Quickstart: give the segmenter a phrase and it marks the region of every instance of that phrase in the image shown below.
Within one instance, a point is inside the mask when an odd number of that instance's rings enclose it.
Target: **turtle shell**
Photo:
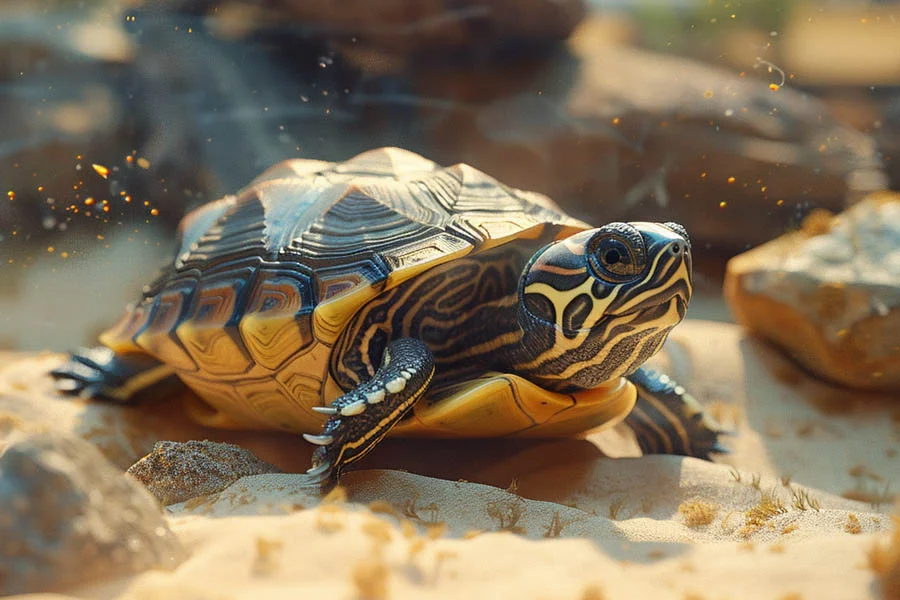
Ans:
[[[270,168],[239,193],[208,204],[188,214],[181,224],[177,255],[117,324],[100,338],[116,352],[147,352],[168,366],[215,409],[202,420],[213,426],[274,427],[297,431],[317,430],[323,419],[310,408],[342,393],[328,375],[329,354],[342,330],[359,309],[380,294],[439,265],[507,243],[544,236],[562,237],[589,226],[566,215],[544,195],[509,188],[465,163],[444,168],[413,153],[393,147],[363,153],[343,163],[291,159]]]

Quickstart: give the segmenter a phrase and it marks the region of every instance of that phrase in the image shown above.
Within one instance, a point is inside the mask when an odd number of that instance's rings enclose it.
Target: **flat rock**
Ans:
[[[175,442],[165,441],[156,443],[152,451],[128,469],[127,473],[142,484],[164,505],[174,504],[199,496],[219,492],[241,477],[266,473],[278,473],[280,469],[259,459],[249,451],[236,445],[206,441]]]
[[[0,523],[0,593],[5,594],[58,590],[155,568],[174,568],[183,557],[182,546],[167,525],[155,500],[139,485],[125,478],[90,444],[73,436],[49,430],[45,432],[11,435],[0,458],[0,503],[4,508]]]
[[[848,386],[876,390],[900,390],[900,195],[886,193],[874,195],[838,216],[811,215],[802,230],[787,235],[733,258],[727,266],[725,293],[737,321],[748,329],[780,346],[804,367],[825,379]]]

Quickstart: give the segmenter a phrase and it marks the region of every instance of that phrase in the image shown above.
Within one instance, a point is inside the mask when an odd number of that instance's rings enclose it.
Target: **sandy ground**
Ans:
[[[735,434],[726,441],[733,451],[713,462],[662,456],[640,458],[627,431],[613,430],[581,439],[460,441],[388,440],[343,480],[341,489],[324,500],[309,495],[291,474],[268,474],[242,478],[223,491],[164,508],[167,522],[189,552],[189,558],[172,572],[155,571],[66,592],[82,598],[454,598],[458,597],[611,599],[622,598],[721,599],[878,598],[881,593],[866,558],[875,544],[889,539],[896,482],[900,481],[900,404],[897,397],[829,388],[812,380],[769,347],[744,335],[735,325],[689,320],[677,328],[658,362],[682,382]],[[159,439],[216,439],[236,442],[289,472],[305,469],[311,450],[291,436],[269,433],[208,431],[185,422],[175,399],[127,410],[55,400],[40,373],[59,359],[53,354],[20,361],[6,355],[0,367],[0,411],[70,429],[94,442],[116,464],[124,469]]]

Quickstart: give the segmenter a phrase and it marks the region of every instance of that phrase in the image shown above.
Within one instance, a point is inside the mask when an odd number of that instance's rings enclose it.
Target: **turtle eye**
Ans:
[[[591,251],[590,262],[596,275],[602,279],[614,283],[626,281],[640,274],[644,268],[643,253],[635,251],[629,239],[613,234],[605,234],[594,240]]]

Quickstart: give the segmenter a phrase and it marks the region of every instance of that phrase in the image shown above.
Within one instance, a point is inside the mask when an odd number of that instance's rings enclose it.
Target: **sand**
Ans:
[[[881,593],[867,557],[873,547],[892,538],[894,492],[900,476],[900,399],[887,394],[859,393],[818,384],[767,346],[731,325],[689,320],[677,328],[658,363],[679,379],[735,433],[726,442],[734,451],[712,463],[674,456],[637,457],[636,445],[626,431],[614,430],[583,439],[462,441],[389,440],[342,480],[342,487],[323,501],[300,488],[290,472],[242,477],[223,491],[165,507],[165,519],[189,555],[174,571],[152,571],[74,590],[61,597],[108,598],[448,598],[469,597],[559,599],[879,598]],[[60,357],[44,355],[25,359],[7,356],[0,370],[0,413],[6,413],[6,429],[37,420],[71,430],[92,441],[123,470],[159,439],[214,439],[237,443],[287,472],[304,469],[311,451],[291,435],[209,431],[185,422],[174,398],[155,407],[125,410],[51,399],[47,380],[38,375]]]

